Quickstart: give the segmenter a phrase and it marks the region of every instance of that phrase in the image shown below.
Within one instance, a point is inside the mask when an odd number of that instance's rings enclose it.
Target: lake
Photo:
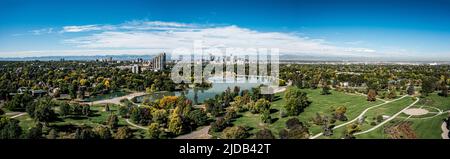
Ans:
[[[222,78],[213,77],[208,79],[212,84],[212,88],[191,88],[185,91],[167,92],[159,92],[143,96],[135,97],[137,103],[142,103],[143,99],[148,99],[152,101],[163,98],[165,96],[180,96],[183,92],[187,98],[193,101],[193,104],[197,104],[201,103],[207,99],[214,98],[218,94],[222,93],[229,87],[232,91],[235,86],[239,86],[241,91],[246,90],[251,90],[251,88],[256,87],[260,85],[270,83],[266,79],[262,79],[255,77],[250,78],[246,79],[245,77],[239,77],[234,79],[232,78],[225,78],[226,82],[224,83]]]

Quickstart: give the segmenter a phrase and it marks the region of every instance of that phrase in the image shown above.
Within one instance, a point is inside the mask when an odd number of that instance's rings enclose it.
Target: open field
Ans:
[[[362,96],[354,95],[350,95],[340,92],[334,91],[329,95],[320,95],[320,89],[311,90],[310,88],[301,90],[307,92],[309,100],[312,101],[311,105],[304,110],[298,117],[301,121],[309,125],[311,134],[316,134],[321,132],[322,130],[321,126],[314,125],[310,120],[315,117],[317,112],[322,115],[331,115],[333,108],[337,108],[339,106],[343,106],[347,107],[347,111],[346,116],[350,119],[352,119],[359,115],[363,110],[369,107],[382,103],[381,101],[371,102],[366,101],[366,97]],[[290,117],[280,118],[280,114],[279,111],[284,109],[285,102],[283,98],[284,93],[277,93],[276,95],[281,99],[272,102],[271,109],[273,109],[271,115],[275,122],[271,124],[261,124],[260,115],[258,114],[253,114],[249,112],[241,113],[242,117],[239,118],[234,121],[233,124],[238,125],[248,126],[252,128],[252,133],[257,131],[262,128],[269,128],[277,136],[279,131],[285,127],[285,123]],[[338,121],[334,124],[339,125],[345,122]]]

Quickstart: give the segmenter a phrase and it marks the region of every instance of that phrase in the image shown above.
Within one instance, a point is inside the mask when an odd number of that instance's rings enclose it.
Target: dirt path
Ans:
[[[206,126],[198,130],[192,132],[188,134],[182,135],[175,138],[176,139],[210,139],[212,136],[208,134],[208,132],[210,128],[210,126]]]

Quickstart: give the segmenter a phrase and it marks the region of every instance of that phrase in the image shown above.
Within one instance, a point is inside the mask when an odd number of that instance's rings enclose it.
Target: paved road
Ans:
[[[352,120],[351,120],[347,122],[334,127],[333,130],[335,130],[336,129],[344,126],[354,122],[358,120],[359,118],[363,117],[366,112],[374,108],[382,106],[386,104],[400,100],[408,96],[409,95],[405,95],[397,99],[389,101],[385,101],[384,103],[380,104],[367,108],[358,116]],[[315,139],[323,135],[323,133],[320,133],[315,135],[311,137],[309,138],[311,139]]]

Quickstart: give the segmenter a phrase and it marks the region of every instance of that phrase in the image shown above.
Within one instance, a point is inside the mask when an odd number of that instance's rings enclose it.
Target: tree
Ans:
[[[397,97],[396,91],[393,89],[389,91],[388,97],[389,99],[393,99]]]
[[[85,116],[89,116],[91,112],[90,107],[89,105],[86,105],[82,106],[82,114]]]
[[[275,139],[275,137],[272,132],[268,129],[263,129],[261,130],[257,132],[256,131],[255,138],[258,139]]]
[[[181,117],[177,114],[173,113],[175,114],[171,115],[171,116],[168,127],[170,132],[174,134],[175,135],[179,135],[183,133],[184,129]]]
[[[106,122],[108,126],[112,129],[114,129],[118,127],[118,124],[119,120],[117,116],[118,115],[116,115],[112,113],[108,116],[107,121],[108,122]]]
[[[21,134],[22,134],[22,130],[20,126],[19,125],[19,121],[15,119],[11,119],[6,117],[0,117],[0,139],[19,139]]]
[[[34,119],[38,122],[42,122],[46,124],[56,118],[56,115],[53,109],[54,103],[50,98],[45,98],[43,99],[39,99],[39,100],[34,111]]]
[[[250,108],[251,112],[254,113],[261,113],[265,111],[265,110],[269,110],[270,109],[270,105],[271,105],[269,101],[265,99],[260,99],[252,106],[254,107]]]
[[[335,109],[334,116],[335,119],[338,120],[342,121],[346,121],[348,120],[346,116],[345,115],[347,108],[344,106],[339,106],[339,107]]]
[[[441,89],[442,89],[441,92],[441,93],[438,94],[444,97],[448,97],[448,86],[447,88],[446,84],[444,84]]]
[[[112,138],[111,129],[107,127],[103,126],[98,126],[94,128],[94,132],[97,134],[98,138],[103,139],[110,139]]]
[[[48,136],[47,134],[47,139],[57,139],[58,137],[57,131],[55,129],[51,129],[49,132]]]
[[[376,101],[376,97],[377,93],[375,90],[371,89],[368,91],[367,97],[367,101],[372,101],[370,102]]]
[[[104,111],[109,112],[110,110],[109,104],[106,104]]]
[[[302,125],[302,124],[299,120],[298,118],[291,118],[287,120],[286,123],[285,122],[287,128],[290,129],[291,129],[297,126]]]
[[[408,95],[414,95],[415,93],[415,89],[413,84],[411,83],[408,88],[407,91]]]
[[[422,89],[421,91],[423,95],[428,96],[429,93],[433,93],[435,91],[436,87],[436,82],[437,80],[435,78],[431,77],[427,77],[423,79],[422,80]]]
[[[82,114],[83,110],[83,108],[80,104],[76,103],[72,105],[72,110],[73,114],[78,115]]]
[[[165,124],[167,120],[168,116],[168,114],[166,110],[164,109],[157,109],[152,112],[152,121],[160,124]]]
[[[194,124],[198,126],[205,125],[207,124],[208,120],[208,118],[205,112],[201,110],[194,110],[192,111],[191,111],[188,117],[191,121],[193,121]]]
[[[148,129],[148,134],[151,139],[158,139],[161,133],[160,126],[158,123],[154,123],[150,124],[150,125]]]
[[[270,110],[265,110],[261,115],[261,119],[262,123],[269,123],[269,125],[272,121],[272,119],[270,115]]]
[[[321,92],[321,95],[327,95],[331,94],[330,89],[331,88],[327,85],[324,85]]]
[[[0,115],[4,115],[5,113],[1,108],[0,111]]]
[[[288,89],[285,94],[286,103],[285,108],[287,112],[287,115],[291,116],[295,116],[300,114],[303,110],[305,108],[310,105],[310,101],[308,101],[308,99],[307,94],[295,87],[292,87]]]
[[[219,118],[214,122],[212,123],[209,131],[212,132],[219,132],[223,130],[224,128],[228,126],[228,122],[223,118]]]
[[[117,132],[114,135],[114,139],[128,139],[132,138],[133,135],[130,129],[126,126],[118,128]]]
[[[30,139],[42,139],[42,126],[43,128],[42,124],[38,123],[34,126],[34,127],[30,129],[27,135],[27,138]]]
[[[224,139],[243,139],[247,138],[249,134],[247,132],[242,126],[232,126],[234,127],[229,127],[225,128],[223,132],[222,133],[221,137]]]
[[[21,111],[25,110],[27,106],[31,105],[33,103],[33,99],[29,94],[25,93],[26,94],[17,94],[9,101],[4,104],[4,107],[9,110],[16,111]]]
[[[75,133],[75,139],[81,139],[86,140],[93,139],[97,138],[96,134],[89,128],[78,128]]]
[[[71,112],[71,106],[67,103],[66,102],[62,103],[59,107],[59,114],[62,116],[66,116],[70,114]]]
[[[126,106],[119,106],[118,112],[121,117],[128,118],[129,110],[130,109]]]

